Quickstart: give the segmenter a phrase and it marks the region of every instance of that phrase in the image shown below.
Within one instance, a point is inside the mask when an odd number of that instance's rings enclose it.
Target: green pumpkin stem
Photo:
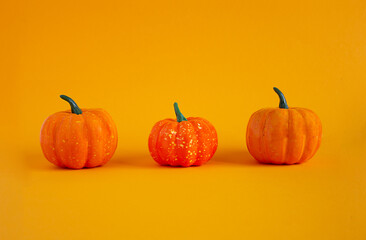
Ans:
[[[286,109],[288,109],[289,108],[287,104],[287,102],[284,96],[284,94],[277,88],[275,87],[273,88],[274,90],[278,95],[280,99],[279,108]]]
[[[177,103],[175,101],[174,106],[174,108],[177,119],[177,122],[187,121],[187,120],[180,111],[180,110]]]
[[[77,114],[77,115],[82,114],[82,111],[74,101],[74,100],[69,97],[65,95],[60,95],[60,99],[61,98],[69,103],[71,108],[72,113]]]

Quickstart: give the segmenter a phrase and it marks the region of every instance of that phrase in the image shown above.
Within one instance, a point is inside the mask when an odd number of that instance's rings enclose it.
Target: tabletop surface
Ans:
[[[179,168],[163,167],[155,163],[148,154],[139,154],[117,155],[105,166],[93,169],[71,170],[62,169],[49,164],[40,152],[14,156],[10,160],[21,160],[23,169],[15,175],[9,172],[6,181],[8,195],[1,200],[9,207],[2,209],[8,217],[3,223],[5,235],[28,239],[113,239],[119,237],[126,239],[237,239],[238,237],[284,239],[363,239],[366,233],[363,224],[366,219],[365,196],[366,178],[364,172],[366,168],[365,159],[320,153],[307,163],[289,166],[278,166],[259,164],[243,149],[229,150],[219,150],[209,163],[201,167]]]

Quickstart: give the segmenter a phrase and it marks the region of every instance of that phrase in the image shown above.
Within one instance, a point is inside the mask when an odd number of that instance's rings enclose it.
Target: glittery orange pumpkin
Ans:
[[[41,131],[40,140],[42,149],[45,156],[50,162],[60,167],[79,169],[85,167],[94,167],[103,165],[109,161],[113,155],[117,146],[117,129],[110,115],[104,109],[80,109],[72,99],[64,95],[60,97],[70,103],[71,111],[66,111],[58,112],[48,117],[43,124]]]
[[[178,166],[186,167],[203,164],[210,160],[216,151],[218,144],[217,134],[215,129],[211,123],[204,119],[191,117],[187,119],[182,115],[176,102],[174,106],[177,118],[176,120],[172,119],[167,119],[157,122],[152,129],[148,142],[150,153],[154,160],[161,165]]]
[[[279,164],[291,164],[302,163],[310,159],[316,152],[320,146],[322,133],[322,126],[319,118],[313,111],[303,108],[289,108],[285,98],[281,91],[274,87],[274,89],[280,98],[280,103],[279,108],[268,108],[262,109],[254,113],[251,117],[248,124],[247,129],[246,141],[249,152],[256,160],[262,163]]]

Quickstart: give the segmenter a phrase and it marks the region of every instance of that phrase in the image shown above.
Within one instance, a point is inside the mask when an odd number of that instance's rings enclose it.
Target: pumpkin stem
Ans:
[[[278,95],[280,99],[279,108],[288,109],[287,101],[286,100],[283,93],[277,88],[275,87],[273,88],[274,90]]]
[[[174,108],[177,119],[177,122],[186,121],[187,121],[187,120],[180,111],[180,110],[177,103],[175,101],[174,106]]]
[[[65,95],[60,95],[60,99],[61,98],[69,103],[71,108],[72,113],[77,114],[77,115],[82,114],[82,111],[74,101],[74,100],[69,97]]]

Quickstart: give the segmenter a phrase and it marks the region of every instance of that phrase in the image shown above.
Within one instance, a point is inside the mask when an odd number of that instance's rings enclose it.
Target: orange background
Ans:
[[[334,1],[121,1],[36,1],[1,1],[0,6],[0,77],[1,81],[0,198],[0,239],[311,239],[366,239],[366,99],[366,0]],[[99,168],[74,171],[55,168],[43,157],[39,144],[39,134],[42,123],[49,114],[70,108],[59,98],[60,94],[70,95],[82,108],[103,107],[113,116],[119,130],[119,144],[116,154],[108,164]],[[290,106],[305,107],[316,111],[323,123],[323,141],[318,153],[308,163],[292,166],[271,166],[257,164],[247,152],[245,142],[246,125],[251,113],[263,107],[278,106],[278,98],[272,89],[274,85],[283,91]],[[154,123],[168,117],[174,117],[173,101],[178,102],[184,115],[205,117],[216,127],[219,138],[219,148],[212,160],[202,167],[186,168],[159,167],[149,156],[147,145],[148,135]]]

